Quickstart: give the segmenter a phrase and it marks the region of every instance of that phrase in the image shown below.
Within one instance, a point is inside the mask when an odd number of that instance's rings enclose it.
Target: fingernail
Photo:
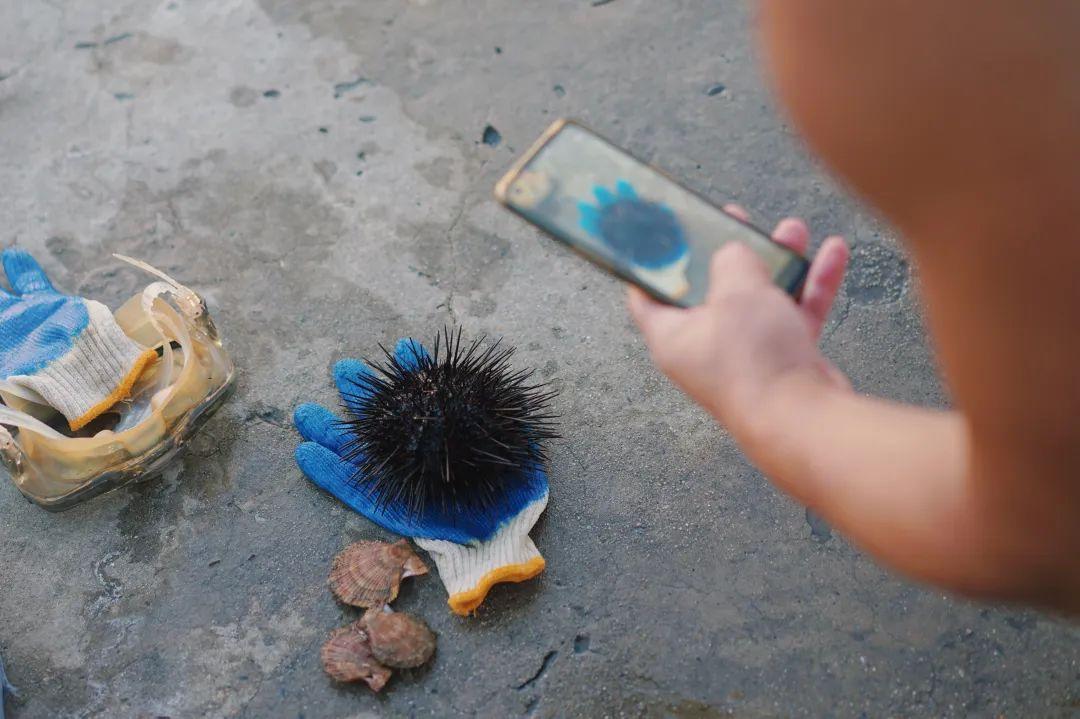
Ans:
[[[773,234],[774,238],[789,239],[795,239],[800,236],[808,234],[808,230],[804,222],[796,218],[785,218],[779,222],[775,229]]]
[[[738,205],[729,203],[729,204],[724,205],[723,209],[726,213],[735,217],[743,221],[749,221],[749,214],[745,209]]]

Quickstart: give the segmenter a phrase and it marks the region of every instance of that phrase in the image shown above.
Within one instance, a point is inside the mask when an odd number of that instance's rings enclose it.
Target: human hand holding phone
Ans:
[[[973,435],[960,412],[916,408],[855,394],[846,380],[818,351],[817,341],[842,279],[849,251],[841,238],[826,239],[811,266],[802,256],[809,243],[809,232],[799,220],[781,221],[771,239],[751,225],[739,207],[719,208],[577,124],[560,122],[553,125],[499,183],[495,196],[512,210],[596,264],[630,283],[630,308],[660,369],[726,426],[751,461],[781,489],[812,509],[859,546],[906,575],[973,596],[1047,601],[1077,611],[1080,589],[1062,600],[1059,584],[1070,581],[1054,570],[1034,579],[1024,554],[1050,545],[1033,538],[1030,524],[1003,531],[1002,513],[988,509],[987,495],[972,478]],[[1014,503],[1004,502],[1005,518]]]
[[[824,242],[811,265],[800,299],[796,300],[776,286],[760,256],[738,242],[721,248],[711,260],[708,292],[704,303],[688,310],[660,303],[632,285],[629,289],[629,307],[658,367],[679,387],[737,435],[753,432],[753,423],[762,416],[761,410],[790,377],[820,382],[845,391],[849,386],[845,377],[818,351],[817,341],[841,283],[848,258],[848,247],[841,237],[830,237]],[[790,218],[780,222],[772,236],[773,240],[802,255],[809,246],[809,230],[801,220]],[[744,222],[749,219],[744,209],[731,205],[723,209]]]
[[[757,255],[738,242],[718,250],[711,262],[709,289],[703,304],[686,310],[657,302],[633,286],[629,290],[629,307],[659,368],[726,427],[748,456],[778,487],[811,508],[869,553],[909,576],[974,596],[1003,598],[1032,597],[1032,584],[1000,558],[999,544],[1007,542],[996,518],[988,518],[969,481],[970,439],[963,418],[955,413],[906,407],[853,393],[846,378],[818,351],[817,340],[840,286],[849,253],[843,239],[833,236],[823,243],[812,263],[798,301],[773,284]],[[786,219],[776,227],[772,239],[802,254],[807,248],[810,234],[801,220]],[[729,205],[725,210],[745,220],[745,211]]]

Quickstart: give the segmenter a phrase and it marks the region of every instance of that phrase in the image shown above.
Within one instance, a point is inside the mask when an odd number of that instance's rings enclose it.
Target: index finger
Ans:
[[[44,271],[35,259],[26,251],[18,247],[9,247],[3,251],[1,258],[5,273],[15,293],[20,294],[55,291]]]
[[[806,225],[801,219],[789,217],[782,220],[777,225],[772,234],[772,239],[776,242],[801,255],[805,255],[809,247],[810,239],[810,232]]]

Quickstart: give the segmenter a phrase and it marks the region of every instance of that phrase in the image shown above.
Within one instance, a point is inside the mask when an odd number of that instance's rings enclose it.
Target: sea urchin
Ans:
[[[413,517],[430,510],[452,517],[497,509],[514,490],[523,487],[546,460],[546,441],[557,437],[549,407],[555,393],[542,383],[530,383],[534,370],[511,370],[510,362],[514,349],[479,339],[463,347],[460,327],[456,333],[446,329],[435,338],[430,355],[412,340],[396,356],[380,346],[387,359],[379,363],[368,362],[374,371],[354,378],[356,392],[344,393],[350,418],[342,422],[350,438],[345,447],[345,458],[357,467],[354,482],[370,491],[377,504],[403,506]]]

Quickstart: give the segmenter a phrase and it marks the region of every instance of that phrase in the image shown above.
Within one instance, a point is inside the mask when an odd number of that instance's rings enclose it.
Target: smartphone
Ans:
[[[708,287],[710,257],[728,242],[744,242],[765,261],[776,284],[794,296],[800,291],[808,269],[806,258],[772,240],[766,233],[733,217],[690,190],[576,122],[562,119],[551,125],[528,151],[496,185],[495,196],[502,204],[606,270],[636,285],[660,301],[687,308],[703,303]]]

